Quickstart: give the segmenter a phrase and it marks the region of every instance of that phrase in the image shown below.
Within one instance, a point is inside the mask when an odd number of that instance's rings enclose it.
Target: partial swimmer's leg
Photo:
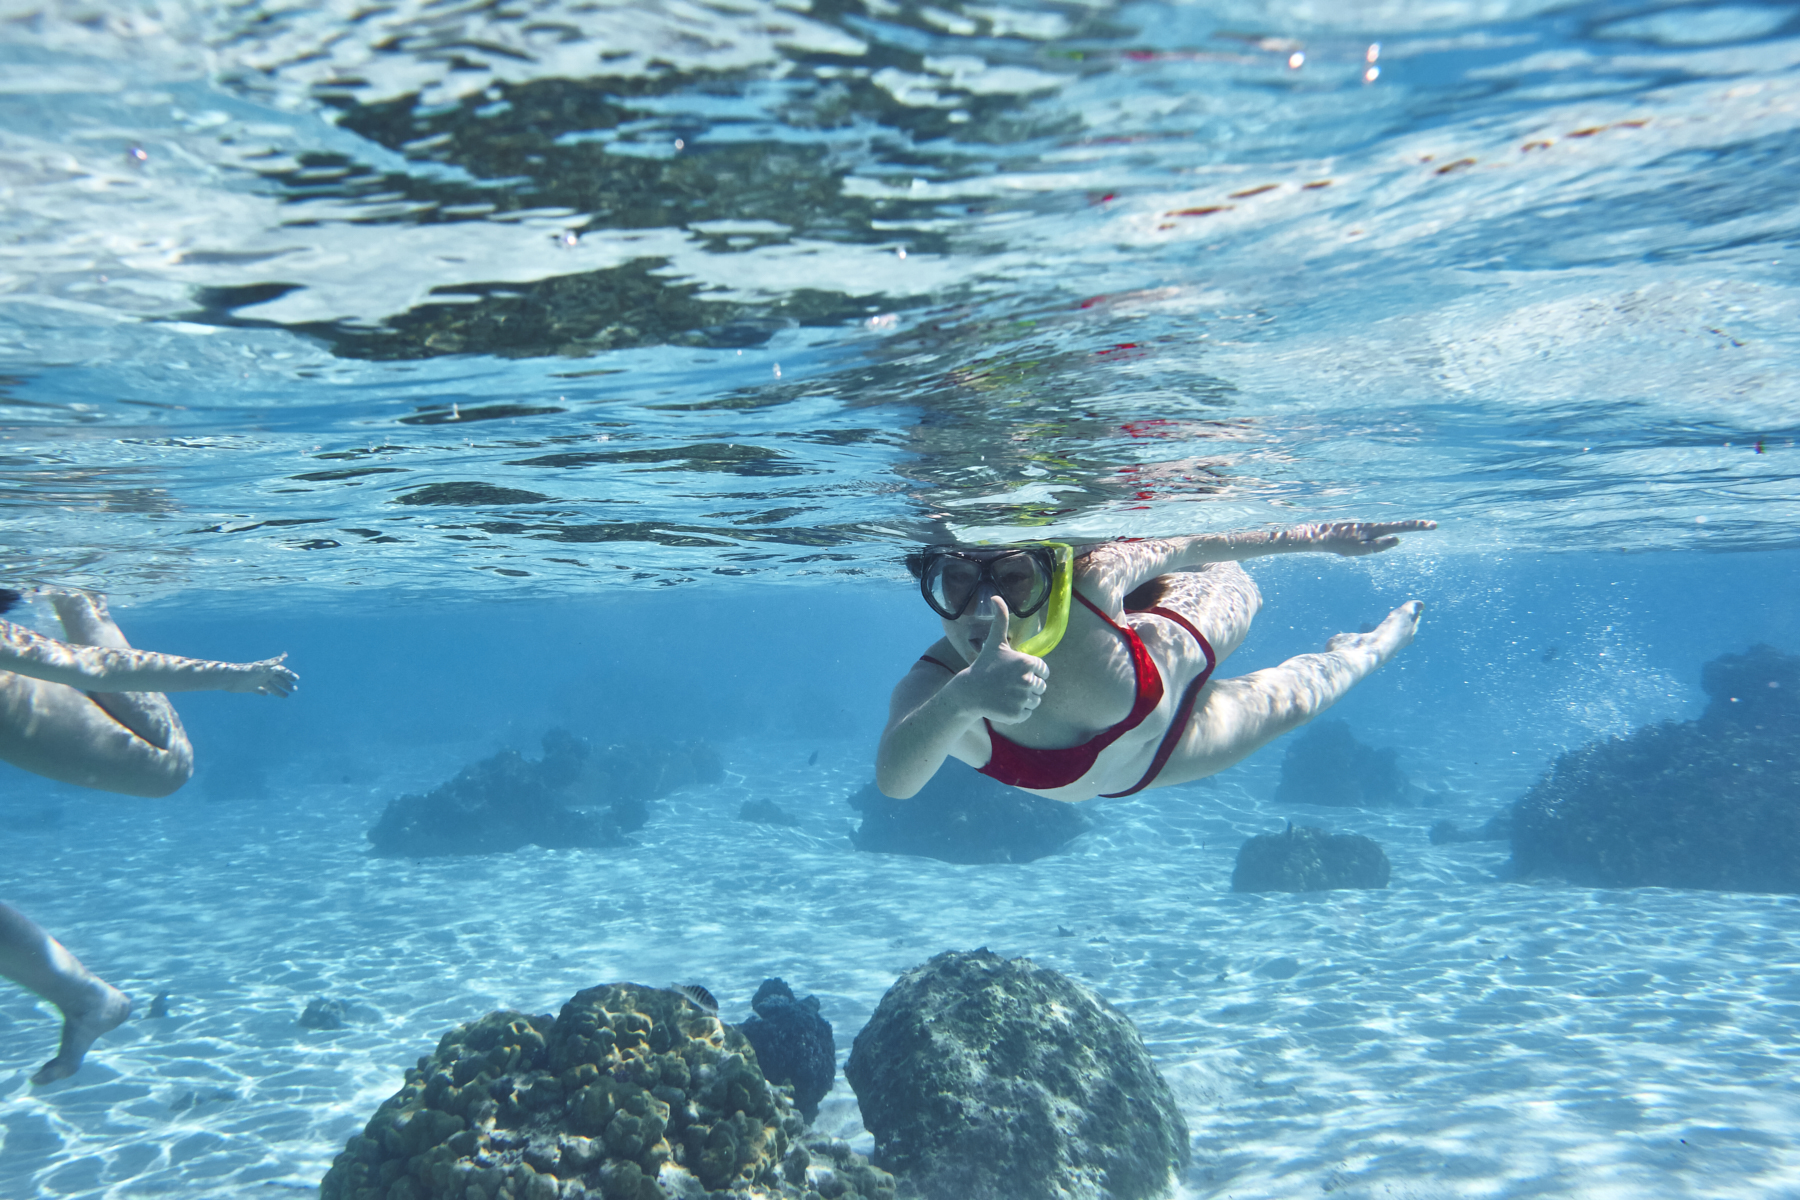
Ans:
[[[1243,643],[1263,600],[1254,580],[1235,562],[1224,562],[1158,576],[1125,596],[1124,607],[1127,612],[1160,607],[1180,613],[1207,638],[1220,663]]]
[[[89,698],[115,720],[154,747],[187,764],[187,773],[191,774],[192,749],[178,716],[165,694],[153,692],[113,692],[88,694]],[[115,649],[130,649],[128,640],[111,617],[103,594],[59,589],[48,593],[69,642]]]
[[[1179,744],[1152,786],[1168,786],[1211,775],[1232,765],[1279,736],[1313,719],[1413,640],[1423,605],[1411,600],[1390,613],[1375,629],[1365,633],[1340,633],[1329,640],[1325,652],[1297,656],[1277,666],[1239,677],[1212,681],[1204,690]]]
[[[0,973],[55,1005],[65,1017],[59,1053],[31,1077],[34,1084],[43,1084],[70,1076],[78,1070],[88,1049],[98,1037],[123,1023],[131,1013],[132,1003],[123,993],[91,973],[69,951],[17,909],[0,902]]]
[[[192,754],[184,735],[173,750],[157,748],[102,709],[89,694],[67,686],[0,671],[0,760],[47,778],[114,793],[150,798],[167,796],[185,784],[192,774]]]
[[[114,649],[131,649],[130,644],[110,615],[104,594],[58,587],[44,589],[44,594],[48,595],[69,641],[75,644],[91,645]]]

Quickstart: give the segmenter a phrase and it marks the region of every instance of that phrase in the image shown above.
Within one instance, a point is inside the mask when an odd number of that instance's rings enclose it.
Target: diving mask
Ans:
[[[919,555],[921,593],[932,609],[950,621],[960,618],[979,594],[985,581],[999,594],[1013,618],[1027,618],[1043,610],[1044,615],[1036,633],[1013,646],[1018,651],[1040,657],[1048,653],[1060,640],[1066,630],[1072,589],[1072,547],[1062,543],[1035,543],[1027,545],[991,548],[927,547]]]

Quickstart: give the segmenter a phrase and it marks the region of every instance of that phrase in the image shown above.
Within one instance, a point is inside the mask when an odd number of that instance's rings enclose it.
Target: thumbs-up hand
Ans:
[[[963,689],[972,712],[998,724],[1017,724],[1027,719],[1038,706],[1047,688],[1048,666],[1042,659],[1013,650],[1008,643],[1010,614],[1004,600],[997,594],[982,599],[975,616],[980,617],[985,607],[991,614],[989,629],[981,640],[975,659],[963,673]]]

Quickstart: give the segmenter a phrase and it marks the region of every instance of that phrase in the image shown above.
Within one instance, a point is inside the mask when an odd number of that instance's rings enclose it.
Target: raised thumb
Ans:
[[[1007,645],[1009,634],[1010,613],[1003,599],[998,594],[990,595],[985,601],[991,611],[991,621],[977,658],[990,658],[998,654],[1000,648]]]

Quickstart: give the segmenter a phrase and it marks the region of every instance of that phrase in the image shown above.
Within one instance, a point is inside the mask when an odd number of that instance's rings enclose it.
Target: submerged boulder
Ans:
[[[295,1023],[303,1028],[326,1031],[344,1029],[348,1022],[348,1008],[342,1001],[327,997],[318,997],[309,1002]],[[165,1001],[162,1015],[166,1015],[166,993],[160,996]]]
[[[1585,886],[1639,886],[1800,893],[1800,659],[1761,644],[1740,655],[1725,655],[1704,665],[1701,681],[1710,701],[1700,719],[1645,726],[1624,737],[1596,741],[1563,755],[1512,809],[1512,860],[1519,874],[1553,873]]]
[[[871,783],[849,798],[849,803],[862,813],[862,823],[850,836],[857,850],[928,857],[959,864],[1032,861],[1058,852],[1091,826],[1092,820],[1074,804],[1047,799],[1004,785],[957,761],[947,761],[917,795],[904,800],[889,799]]]
[[[1354,834],[1332,834],[1315,827],[1294,826],[1291,822],[1283,833],[1257,835],[1240,847],[1232,878],[1232,892],[1307,892],[1345,888],[1380,889],[1388,887],[1391,867],[1380,845],[1368,837]]]
[[[724,777],[723,761],[716,749],[701,741],[659,741],[638,740],[606,744],[594,750],[570,785],[569,803],[608,807],[612,820],[626,833],[643,827],[648,818],[648,802],[687,786],[721,782]]]
[[[738,1027],[755,1049],[759,1064],[769,1082],[793,1087],[795,1104],[808,1123],[817,1116],[819,1102],[833,1085],[836,1071],[835,1044],[832,1027],[820,1014],[820,1005],[816,995],[797,1000],[788,984],[780,978],[769,978],[758,989],[751,1003],[755,1013]]]
[[[556,1017],[499,1011],[449,1032],[338,1156],[321,1185],[321,1200],[468,1200],[649,1200],[706,1195],[794,1200],[825,1195],[855,1200],[892,1197],[892,1179],[837,1143],[802,1144],[803,1123],[786,1099],[766,1081],[744,1036],[676,991],[621,983],[583,990]]]
[[[1446,819],[1434,822],[1429,828],[1428,839],[1432,846],[1461,843],[1508,841],[1511,836],[1511,812],[1509,808],[1498,813],[1480,826],[1472,830],[1466,830],[1454,821]]]
[[[543,757],[533,762],[510,748],[463,769],[455,778],[424,795],[403,795],[390,802],[368,834],[375,855],[421,857],[509,852],[531,843],[551,849],[616,846],[647,821],[648,801],[686,784],[717,781],[723,774],[717,753],[703,743],[619,744],[594,752],[587,741],[558,728],[543,736]]]
[[[1331,806],[1376,807],[1410,806],[1413,802],[1413,787],[1398,766],[1396,749],[1367,747],[1356,739],[1345,721],[1332,719],[1317,721],[1288,743],[1274,800],[1283,805],[1300,803]]]
[[[929,1200],[1048,1200],[1055,1197],[1135,1200],[1166,1195],[1189,1154],[1187,1129],[1172,1095],[1131,1021],[1086,987],[1026,959],[1005,960],[985,950],[942,953],[896,981],[856,1039],[845,1071],[876,1144],[875,1162],[898,1175],[905,1193]]]

